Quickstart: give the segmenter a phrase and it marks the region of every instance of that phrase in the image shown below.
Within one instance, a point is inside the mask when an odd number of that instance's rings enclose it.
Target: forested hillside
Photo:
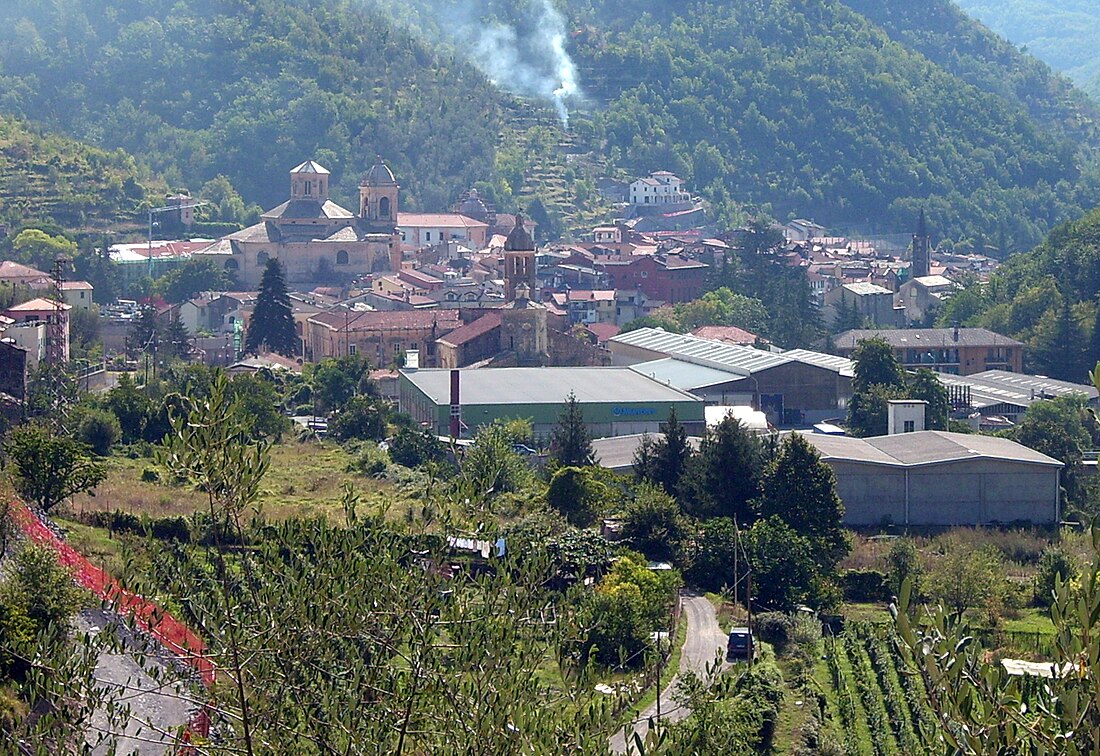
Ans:
[[[22,115],[96,144],[123,148],[142,158],[171,181],[194,188],[221,173],[228,176],[247,201],[270,206],[285,198],[287,170],[311,156],[333,171],[337,188],[350,197],[360,175],[380,153],[387,157],[406,189],[406,202],[433,207],[453,199],[458,190],[491,173],[498,130],[495,90],[476,70],[461,61],[433,55],[428,48],[350,0],[75,0],[50,4],[32,0],[8,0],[0,5],[0,111]]]
[[[1100,22],[1100,5],[1092,0],[956,0],[961,7],[991,29],[1016,44],[1026,46],[1028,52],[1067,75],[1093,96],[1100,98],[1100,49],[1096,44],[1096,30]]]
[[[1095,111],[1086,98],[940,0],[921,4],[922,14],[914,14],[903,1],[849,3],[873,15],[874,21],[846,5],[819,0],[744,2],[633,3],[627,6],[598,0],[574,0],[578,26],[575,42],[583,87],[596,103],[595,127],[622,162],[636,172],[662,166],[690,175],[694,187],[750,205],[769,204],[776,216],[799,213],[830,223],[875,223],[896,231],[910,227],[919,207],[927,206],[932,225],[954,239],[973,237],[978,246],[1028,247],[1055,221],[1075,216],[1100,198],[1094,171]]]
[[[146,196],[146,185],[155,185],[131,157],[121,150],[108,151],[87,146],[69,138],[39,133],[18,120],[0,115],[0,223],[8,225],[10,230],[30,222],[59,226],[76,231],[118,226],[120,222],[135,221],[141,225],[137,206]]]
[[[348,202],[359,174],[379,152],[388,158],[405,188],[404,206],[435,209],[451,204],[460,190],[480,181],[505,209],[539,199],[544,229],[591,223],[601,209],[594,200],[593,172],[635,175],[664,167],[681,173],[729,225],[761,210],[777,217],[808,216],[843,230],[908,231],[922,206],[938,236],[1001,253],[1030,248],[1053,226],[1100,204],[1097,114],[1094,104],[1047,68],[981,28],[947,0],[928,0],[915,12],[906,0],[762,0],[612,3],[607,0],[563,0],[559,13],[542,0],[495,0],[480,5],[452,0],[373,0],[68,0],[58,3],[14,0],[0,4],[0,112],[20,115],[103,147],[125,149],[174,184],[194,190],[223,173],[248,203],[270,206],[284,198],[286,169],[310,155],[333,170],[337,199]],[[494,44],[506,46],[524,76],[533,64],[522,53],[555,29],[566,33],[562,47],[575,61],[581,96],[570,100],[572,134],[562,134],[544,112],[510,103],[502,88],[531,91],[490,72],[483,60]],[[531,75],[558,76],[560,59]]]
[[[1086,382],[1086,374],[1100,359],[1100,208],[1076,220],[1055,228],[1045,240],[1032,251],[1015,256],[997,272],[987,286],[973,285],[953,297],[939,317],[942,325],[960,322],[969,325],[983,325],[1026,342],[1029,346],[1026,369],[1079,383]]]

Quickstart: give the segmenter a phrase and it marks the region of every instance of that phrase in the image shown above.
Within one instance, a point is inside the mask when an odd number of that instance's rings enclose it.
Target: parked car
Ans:
[[[524,456],[528,456],[537,455],[537,451],[521,443],[513,443],[513,451],[518,454]]]
[[[751,629],[747,627],[734,627],[729,632],[727,648],[727,659],[736,659],[741,658],[748,659],[752,658],[754,651],[754,640],[752,634]]]

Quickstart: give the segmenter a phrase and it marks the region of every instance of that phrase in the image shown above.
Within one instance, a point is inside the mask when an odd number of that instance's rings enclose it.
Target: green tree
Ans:
[[[390,443],[388,452],[393,462],[406,467],[415,467],[428,463],[442,461],[445,457],[444,447],[430,431],[409,427],[399,429]]]
[[[260,289],[255,308],[249,323],[244,351],[249,354],[258,354],[265,349],[289,357],[293,357],[298,354],[300,349],[289,296],[281,265],[276,258],[270,258],[267,263],[261,280]]]
[[[1061,304],[1051,322],[1044,322],[1036,338],[1037,342],[1034,357],[1039,367],[1044,374],[1057,379],[1078,383],[1082,382],[1089,373],[1087,342],[1082,328],[1073,312],[1071,301],[1069,295],[1062,295]]]
[[[16,492],[26,501],[47,512],[74,495],[92,490],[106,478],[106,469],[103,464],[94,460],[88,448],[72,438],[54,433],[39,424],[30,424],[10,430],[2,448],[9,461],[9,475]]]
[[[231,284],[229,277],[221,266],[210,260],[196,257],[187,261],[181,266],[170,271],[154,282],[153,290],[171,304],[179,304],[207,291],[226,291]]]
[[[851,434],[857,437],[870,437],[887,435],[889,400],[907,398],[908,391],[902,387],[877,384],[860,391],[854,391],[852,397],[849,401],[847,425]]]
[[[860,340],[852,354],[854,365],[853,390],[857,392],[865,390],[874,385],[882,385],[902,388],[906,384],[905,374],[901,364],[897,359],[890,345],[881,337]]]
[[[44,231],[36,228],[28,228],[19,232],[12,241],[12,249],[16,254],[19,261],[37,268],[45,272],[49,272],[57,258],[62,257],[73,259],[76,255],[78,250],[76,244],[61,235],[52,236]]]
[[[144,391],[136,385],[129,373],[121,373],[118,384],[107,392],[104,403],[105,407],[115,415],[120,425],[122,442],[129,444],[141,440],[150,416],[154,411],[153,403]]]
[[[110,453],[112,447],[120,440],[122,433],[120,424],[115,414],[107,410],[95,409],[90,409],[83,412],[76,435],[79,440],[86,445],[97,455],[106,456]]]
[[[1034,600],[1037,605],[1047,607],[1054,601],[1059,584],[1075,582],[1080,574],[1073,556],[1063,548],[1056,546],[1047,546],[1040,556],[1034,580]]]
[[[978,608],[997,610],[1005,594],[1006,586],[1002,561],[998,551],[990,547],[977,547],[957,539],[950,539],[945,547],[943,555],[934,561],[928,574],[927,589],[932,599],[941,602],[960,620],[967,610]]]
[[[363,396],[357,396],[348,401],[339,412],[333,415],[329,422],[329,432],[336,439],[345,441],[354,439],[379,441],[385,438],[387,429],[386,417],[388,413],[378,400]]]
[[[557,424],[553,430],[551,441],[551,453],[560,466],[587,466],[596,464],[595,455],[591,442],[591,437],[583,416],[583,412],[574,394],[570,392]]]
[[[802,603],[814,600],[817,591],[818,577],[814,549],[808,538],[796,532],[781,519],[773,516],[759,520],[744,533],[744,542],[751,568],[752,599],[758,606],[777,611],[787,611]]]
[[[589,467],[561,467],[553,472],[547,493],[547,500],[550,506],[563,515],[570,524],[579,527],[587,527],[594,524],[607,496],[606,488],[594,478]]]
[[[930,430],[948,430],[948,425],[951,407],[949,394],[947,388],[938,378],[934,372],[926,368],[922,368],[917,370],[910,380],[908,390],[908,398],[927,402],[926,413],[926,427]]]
[[[816,450],[803,435],[795,433],[786,438],[776,460],[770,465],[764,475],[759,505],[759,516],[779,518],[811,544],[813,557],[821,574],[831,574],[839,561],[848,553],[850,546],[842,526],[844,507],[836,491],[836,478],[830,466],[822,461]]]
[[[76,587],[71,573],[59,564],[56,553],[42,546],[25,544],[16,554],[13,560],[11,577],[4,587],[19,597],[37,633],[51,626],[63,631],[70,626],[72,617],[86,597],[84,593]]]
[[[635,452],[634,465],[635,476],[640,480],[646,480],[660,487],[671,496],[676,496],[680,490],[681,481],[686,471],[693,451],[688,442],[686,430],[678,421],[675,408],[671,408],[662,436],[654,441],[646,435]]]
[[[738,542],[736,526],[731,518],[713,518],[699,523],[698,532],[694,539],[690,557],[690,563],[686,573],[692,584],[709,591],[717,592],[728,586],[733,585],[735,578],[734,567],[739,557],[737,550]],[[746,562],[742,567],[742,574],[749,569]]]
[[[634,499],[626,506],[622,534],[634,547],[652,559],[674,561],[678,559],[687,534],[685,521],[675,501],[660,489],[642,484],[637,491]]]
[[[751,503],[759,494],[763,465],[761,445],[757,438],[735,418],[727,416],[715,428],[709,428],[700,443],[699,452],[691,458],[685,483],[686,503],[689,512],[699,517],[732,517],[743,523],[751,522],[755,514]]]
[[[918,550],[912,539],[907,537],[902,537],[894,540],[886,557],[889,585],[894,595],[900,595],[904,584],[908,581],[910,588],[911,595],[917,597],[921,595],[922,587],[923,567]]]

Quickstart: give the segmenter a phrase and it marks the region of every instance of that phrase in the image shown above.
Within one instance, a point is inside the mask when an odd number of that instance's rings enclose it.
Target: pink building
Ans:
[[[17,324],[42,323],[47,324],[47,331],[50,324],[60,321],[62,333],[62,359],[66,361],[70,358],[69,339],[69,315],[70,305],[43,298],[36,298],[10,308],[3,313]]]

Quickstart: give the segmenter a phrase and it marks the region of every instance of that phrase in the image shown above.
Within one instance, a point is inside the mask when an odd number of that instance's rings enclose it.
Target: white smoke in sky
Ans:
[[[515,94],[545,99],[552,102],[565,128],[569,125],[569,102],[582,99],[575,66],[566,49],[567,20],[550,0],[530,0],[525,7],[522,24],[509,24],[491,11],[490,0],[427,0],[440,29],[454,46],[498,86]],[[426,29],[420,28],[421,34],[427,34]]]

